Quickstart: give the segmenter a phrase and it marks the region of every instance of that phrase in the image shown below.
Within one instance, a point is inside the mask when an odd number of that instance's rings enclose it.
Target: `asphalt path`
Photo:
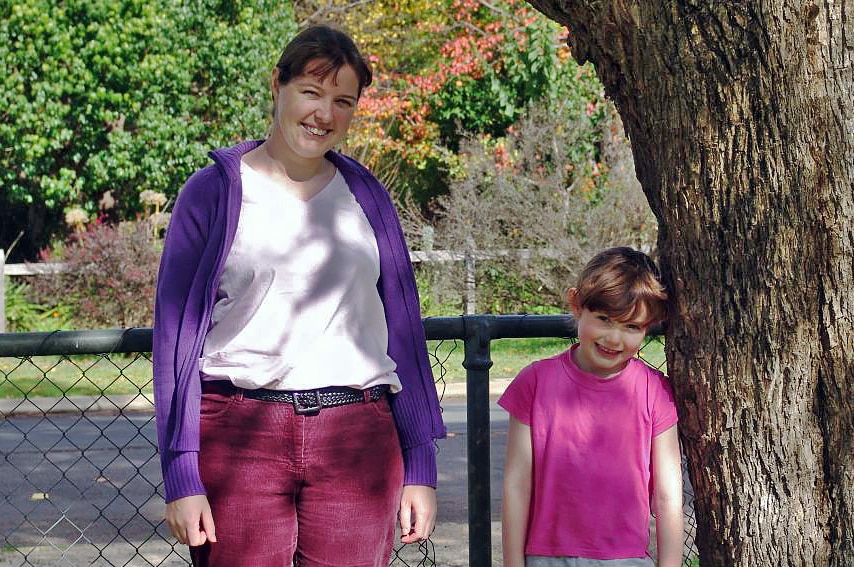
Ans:
[[[3,499],[0,503],[0,530],[6,542],[15,541],[15,545],[43,545],[46,530],[58,540],[72,540],[81,534],[91,541],[109,541],[118,531],[123,539],[134,540],[148,537],[163,516],[162,495],[154,492],[161,479],[156,450],[156,433],[153,413],[143,412],[119,415],[101,414],[51,414],[44,416],[15,415],[0,421],[0,450],[4,457],[0,466]],[[448,431],[448,438],[438,441],[439,483],[439,522],[467,523],[467,439],[465,398],[452,398],[443,400],[443,418]],[[507,414],[491,402],[492,520],[498,520],[501,476],[507,429]]]
[[[465,524],[468,520],[467,503],[467,446],[466,407],[464,401],[447,401],[443,402],[443,418],[448,431],[448,438],[438,441],[438,454],[439,484],[437,494],[439,509],[439,522],[446,521]],[[500,502],[508,424],[508,414],[493,401],[490,405],[491,520],[500,520]]]
[[[72,565],[136,565],[136,559],[127,563],[129,557],[145,558],[139,565],[186,566],[185,548],[169,544],[172,540],[162,522],[164,507],[162,494],[156,491],[161,482],[153,412],[147,411],[113,415],[107,413],[28,415],[14,415],[0,421],[0,495],[0,530],[4,541],[0,556],[0,567]],[[442,401],[443,417],[449,435],[438,442],[439,487],[438,493],[438,524],[434,538],[436,558],[447,567],[460,567],[468,564],[467,426],[465,397],[447,397]],[[497,406],[494,400],[490,402],[491,513],[494,565],[501,565],[499,547],[500,498],[508,423],[507,414]],[[686,474],[686,510],[693,505]],[[22,559],[28,547],[36,551]]]

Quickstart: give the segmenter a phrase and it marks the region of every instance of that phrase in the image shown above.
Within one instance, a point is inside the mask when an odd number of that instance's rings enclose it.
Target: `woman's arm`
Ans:
[[[178,195],[167,232],[158,273],[153,334],[153,380],[159,450],[167,502],[180,498],[205,493],[198,472],[198,426],[187,430],[182,413],[195,413],[188,421],[197,424],[200,392],[190,400],[186,391],[187,376],[198,383],[197,361],[205,327],[202,317],[206,285],[199,286],[198,273],[212,269],[202,269],[212,216],[211,208],[216,205],[216,191],[207,189],[213,184],[221,182],[221,175],[211,166],[193,174]]]
[[[525,547],[532,487],[532,447],[530,427],[510,415],[504,475],[502,513],[502,537],[504,567],[524,567],[525,559]]]
[[[675,425],[653,438],[652,449],[652,460],[654,480],[653,487],[653,509],[656,519],[656,527],[658,562],[659,567],[680,567],[683,557],[683,542],[684,532],[682,502],[683,492],[681,458],[678,439],[677,427]]]
[[[437,483],[437,471],[434,439],[444,438],[446,434],[428,355],[419,306],[418,292],[405,240],[394,205],[387,191],[377,179],[358,162],[337,152],[330,152],[325,155],[340,171],[374,231],[380,256],[380,278],[378,282],[378,291],[384,307],[388,331],[388,353],[397,365],[396,371],[403,386],[403,390],[391,397],[391,406],[401,443],[405,468],[404,485],[419,485],[435,487]]]

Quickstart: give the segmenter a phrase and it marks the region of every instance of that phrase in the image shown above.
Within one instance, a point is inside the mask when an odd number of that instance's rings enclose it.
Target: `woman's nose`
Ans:
[[[318,120],[328,124],[332,119],[332,105],[331,101],[320,100],[315,110],[315,115]]]

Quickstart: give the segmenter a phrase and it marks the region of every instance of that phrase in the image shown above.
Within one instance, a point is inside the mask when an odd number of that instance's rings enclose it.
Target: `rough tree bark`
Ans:
[[[699,546],[702,566],[853,566],[854,558],[854,204],[854,2],[842,0],[529,0],[539,11],[569,27],[574,57],[594,64],[607,91],[619,109],[632,144],[638,176],[659,223],[663,271],[675,290],[675,310],[667,335],[668,368],[675,384],[691,478],[695,488]]]

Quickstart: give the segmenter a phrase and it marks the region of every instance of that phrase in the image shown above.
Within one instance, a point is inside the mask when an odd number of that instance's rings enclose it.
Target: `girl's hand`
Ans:
[[[200,546],[208,541],[216,543],[215,528],[210,506],[205,495],[192,495],[169,502],[166,508],[166,521],[172,535],[176,537],[180,543],[192,546]]]
[[[432,533],[435,527],[437,512],[437,506],[435,494],[435,489],[429,486],[417,485],[404,485],[402,494],[399,515],[401,530],[401,542],[407,544],[426,540]]]

